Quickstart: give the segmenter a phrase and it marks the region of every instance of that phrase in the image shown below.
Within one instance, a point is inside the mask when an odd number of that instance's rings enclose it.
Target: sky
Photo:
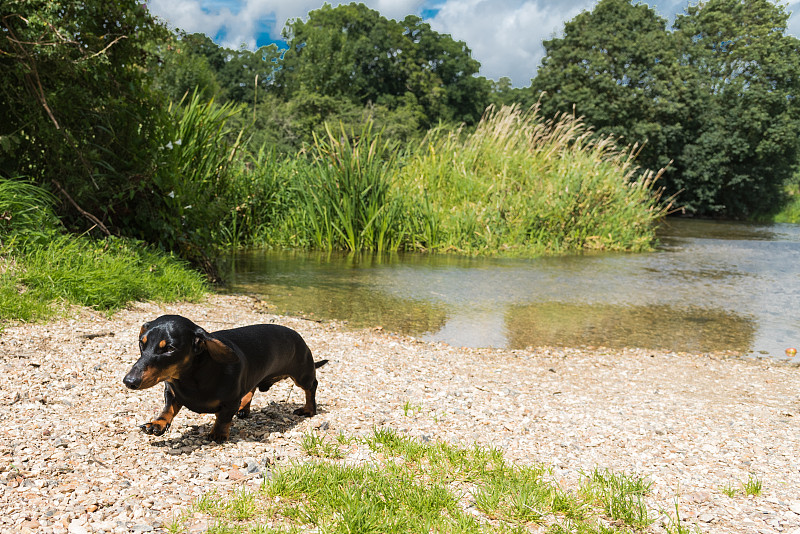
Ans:
[[[408,14],[420,15],[437,32],[451,35],[454,39],[465,42],[481,65],[480,74],[490,79],[510,78],[514,87],[528,86],[535,75],[544,53],[541,41],[561,35],[564,23],[583,11],[590,11],[597,2],[590,0],[360,0],[388,18],[401,20]],[[243,44],[251,49],[280,40],[282,30],[287,21],[298,18],[306,19],[308,12],[322,6],[324,2],[312,0],[147,0],[151,12],[167,22],[170,27],[209,35],[217,44],[230,48],[237,48]],[[672,21],[676,13],[683,13],[689,0],[657,0],[645,2],[656,10],[658,14]],[[800,0],[781,2],[791,14],[786,33],[800,37]],[[349,2],[327,1],[333,5]]]

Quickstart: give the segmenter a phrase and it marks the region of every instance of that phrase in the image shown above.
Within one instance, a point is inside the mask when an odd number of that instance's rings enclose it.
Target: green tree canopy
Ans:
[[[295,20],[289,23],[283,32],[289,46],[275,79],[285,99],[292,100],[302,94],[342,99],[364,106],[369,103],[387,106],[390,110],[402,106],[418,106],[429,125],[441,120],[475,122],[480,116],[488,98],[488,82],[474,77],[480,66],[464,43],[435,32],[418,17],[409,16],[402,23],[388,19],[362,4],[352,4],[335,7],[325,4],[321,9],[310,12],[307,21]]]
[[[544,90],[543,113],[574,112],[603,133],[618,135],[627,143],[646,143],[638,162],[655,169],[673,162],[663,181],[668,194],[678,194],[678,203],[694,213],[744,217],[774,207],[798,160],[798,116],[797,95],[800,88],[800,57],[797,39],[785,35],[786,8],[766,0],[711,0],[692,6],[676,20],[673,31],[666,30],[666,21],[644,4],[634,4],[629,0],[601,0],[591,12],[585,12],[566,23],[563,37],[545,41],[546,56],[531,89],[536,94]]]
[[[784,6],[765,0],[710,0],[690,7],[675,21],[675,37],[681,47],[681,61],[695,74],[692,79],[697,97],[691,106],[697,117],[696,127],[681,151],[675,155],[680,172],[674,178],[674,187],[684,190],[681,199],[696,211],[741,216],[770,211],[778,205],[784,184],[791,178],[798,162],[800,143],[800,40],[785,34],[788,15]]]
[[[73,0],[6,0],[0,4],[0,115],[0,177],[27,176],[52,187],[52,182],[58,182],[86,210],[104,219],[113,210],[122,208],[149,174],[160,142],[160,100],[149,88],[149,80],[145,74],[146,57],[145,42],[166,38],[167,30],[156,22],[139,2],[132,0],[77,1]]]
[[[644,165],[659,168],[669,163],[670,155],[681,135],[681,124],[685,117],[675,99],[682,75],[677,69],[677,52],[666,29],[666,21],[645,4],[634,5],[628,0],[601,0],[592,12],[584,12],[565,24],[564,36],[545,41],[546,56],[532,86],[534,94],[545,93],[542,98],[543,114],[547,117],[559,112],[583,116],[600,134],[620,136],[626,144],[647,142],[639,161]]]

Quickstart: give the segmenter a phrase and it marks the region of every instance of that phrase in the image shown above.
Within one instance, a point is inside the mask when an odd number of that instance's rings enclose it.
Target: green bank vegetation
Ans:
[[[541,528],[551,533],[608,534],[641,532],[663,514],[668,532],[689,532],[678,517],[664,511],[655,514],[645,503],[652,484],[644,478],[596,468],[584,475],[579,487],[573,490],[561,487],[553,478],[550,468],[541,464],[521,465],[509,463],[498,449],[474,446],[465,448],[437,442],[424,443],[402,435],[391,429],[380,428],[361,438],[339,435],[336,439],[309,432],[303,438],[303,448],[309,456],[306,460],[273,468],[258,491],[241,490],[226,497],[213,493],[202,496],[185,515],[174,518],[167,528],[174,533],[183,532],[188,518],[194,513],[202,513],[211,520],[210,533],[251,533],[300,532],[312,529],[322,532],[388,532],[519,533]],[[357,448],[366,448],[372,459],[367,463],[355,465],[341,461],[345,454]]]
[[[256,171],[245,170],[234,180],[254,203],[238,206],[222,231],[232,245],[301,247],[327,250],[420,251],[530,255],[598,250],[647,250],[653,245],[655,228],[668,207],[660,201],[654,173],[636,168],[631,153],[619,149],[611,139],[596,139],[582,122],[570,116],[543,122],[534,108],[526,112],[515,106],[496,110],[490,109],[474,130],[466,132],[435,128],[420,142],[402,149],[388,140],[369,123],[356,132],[330,128],[309,147],[307,158],[278,160],[260,153]],[[257,184],[270,184],[255,197],[249,190]]]
[[[39,187],[22,180],[0,180],[0,284],[0,321],[15,320],[31,321],[50,318],[70,305],[88,306],[101,311],[112,312],[133,301],[145,300],[166,301],[199,299],[207,292],[207,285],[203,277],[184,261],[134,240],[113,237],[103,240],[67,234],[51,208],[55,199]]]
[[[361,4],[325,6],[287,24],[283,35],[288,48],[225,49],[201,35],[169,30],[138,1],[7,0],[0,10],[0,180],[39,190],[28,197],[50,222],[19,229],[27,209],[4,188],[1,232],[4,299],[81,303],[110,311],[136,298],[173,298],[167,289],[150,282],[146,291],[121,275],[102,277],[118,267],[100,266],[104,253],[153,276],[181,259],[216,281],[216,257],[235,247],[284,247],[325,250],[414,251],[531,256],[600,250],[639,251],[653,247],[656,226],[672,206],[699,215],[772,218],[787,205],[778,220],[796,220],[797,163],[800,144],[800,109],[794,103],[800,71],[798,40],[785,34],[786,8],[764,0],[712,0],[688,7],[671,28],[647,6],[626,0],[603,0],[565,25],[564,37],[544,42],[548,54],[529,88],[512,88],[507,79],[494,82],[478,75],[480,66],[465,43],[435,31],[417,15],[394,21]],[[83,285],[52,270],[53,290],[35,273],[37,265],[54,264],[72,273],[81,257],[98,269]],[[42,313],[9,311],[9,317],[32,318]],[[196,282],[187,280],[186,295],[196,295]],[[51,254],[61,250],[75,265]]]

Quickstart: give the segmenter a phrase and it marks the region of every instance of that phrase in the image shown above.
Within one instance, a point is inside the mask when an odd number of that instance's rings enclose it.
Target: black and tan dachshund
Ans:
[[[279,380],[290,377],[305,393],[305,405],[293,413],[311,417],[316,414],[315,392],[317,388],[316,369],[325,364],[327,360],[314,362],[310,351],[300,334],[289,328],[273,324],[255,325],[209,333],[186,318],[176,315],[165,315],[143,325],[139,337],[140,357],[122,381],[129,389],[138,390],[149,388],[160,382],[165,382],[165,406],[160,415],[150,422],[140,426],[148,434],[161,435],[168,429],[174,417],[183,406],[197,413],[215,413],[216,419],[208,439],[219,442],[228,439],[233,416],[244,418],[249,417],[251,400],[256,389],[266,391]]]

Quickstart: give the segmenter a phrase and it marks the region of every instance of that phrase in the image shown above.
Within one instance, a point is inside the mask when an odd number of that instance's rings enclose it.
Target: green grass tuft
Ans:
[[[361,453],[372,455],[368,462],[355,465],[342,460],[318,455],[319,445],[328,442],[315,434],[308,434],[303,446],[316,459],[289,464],[275,469],[259,491],[249,492],[243,490],[226,499],[212,494],[199,500],[193,510],[206,513],[220,532],[295,532],[314,531],[336,533],[430,532],[465,533],[519,533],[545,529],[547,533],[606,534],[631,533],[646,528],[644,522],[610,518],[603,509],[596,508],[598,492],[617,493],[613,498],[623,502],[626,495],[644,496],[649,490],[649,483],[639,478],[597,470],[590,476],[593,488],[589,493],[567,491],[555,484],[549,469],[540,465],[517,465],[506,462],[498,449],[474,446],[466,448],[442,443],[423,443],[388,428],[379,428],[363,438],[343,438],[336,441],[360,447]]]
[[[743,482],[742,485],[745,495],[761,496],[763,488],[762,485],[762,481],[758,478],[750,474],[747,481]]]

